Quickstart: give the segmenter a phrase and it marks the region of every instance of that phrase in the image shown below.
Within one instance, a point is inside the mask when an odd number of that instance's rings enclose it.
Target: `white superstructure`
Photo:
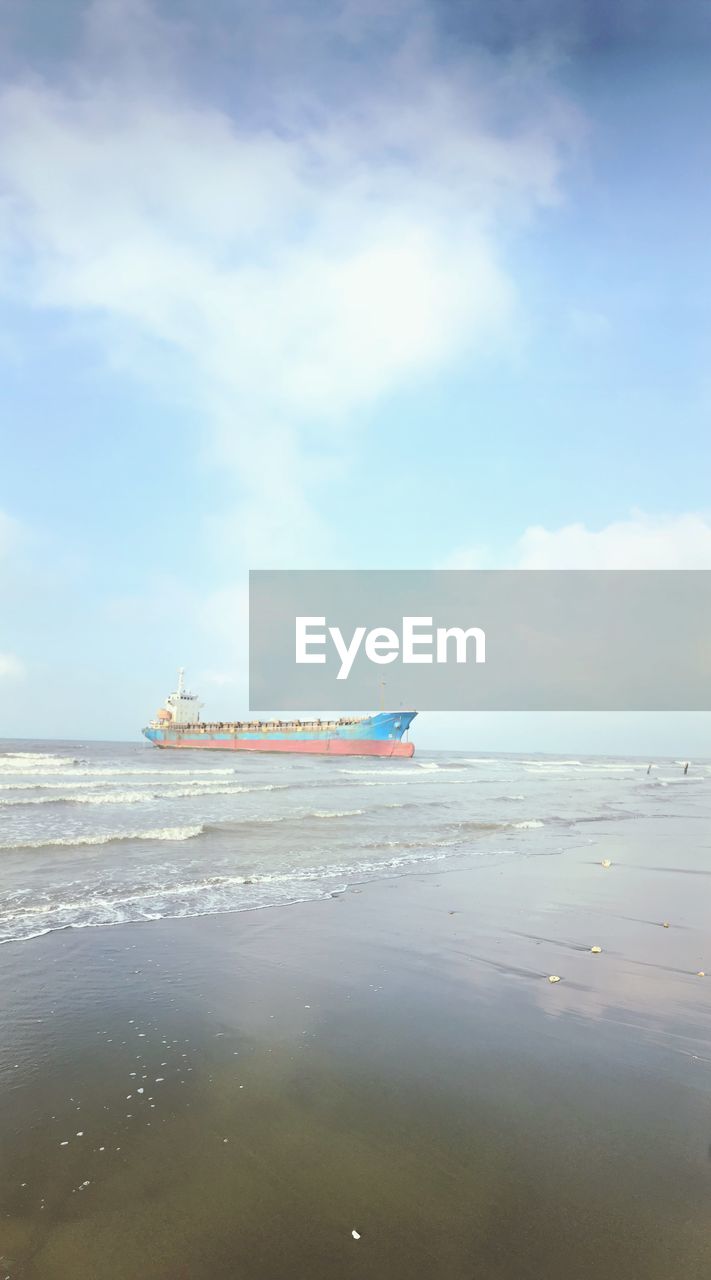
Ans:
[[[184,670],[181,666],[178,673],[178,683],[177,690],[168,696],[165,703],[165,709],[169,713],[172,724],[194,724],[200,721],[200,710],[203,704],[199,701],[197,695],[186,691],[184,683]]]

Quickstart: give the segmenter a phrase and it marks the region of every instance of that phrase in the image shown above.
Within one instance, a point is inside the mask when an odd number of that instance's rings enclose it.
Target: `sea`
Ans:
[[[0,741],[0,943],[21,944],[51,931],[260,909],[333,895],[359,883],[425,871],[447,861],[486,856],[528,857],[558,854],[574,840],[594,846],[596,823],[654,818],[708,821],[711,762],[693,763],[685,776],[682,761],[634,759],[441,752],[420,752],[410,760],[160,751],[145,743]]]

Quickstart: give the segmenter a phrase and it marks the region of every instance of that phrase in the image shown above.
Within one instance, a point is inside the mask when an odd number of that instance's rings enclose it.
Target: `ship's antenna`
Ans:
[[[384,692],[386,684],[385,680],[380,680],[380,711],[384,713],[385,707],[385,702],[384,700],[385,696]]]
[[[182,666],[178,671],[178,683],[177,692],[180,696],[184,691],[184,669]]]

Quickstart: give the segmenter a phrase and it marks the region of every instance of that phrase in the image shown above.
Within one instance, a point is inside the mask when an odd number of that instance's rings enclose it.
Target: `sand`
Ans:
[[[655,821],[621,824],[552,856],[461,860],[418,874],[362,886],[325,901],[223,916],[64,932],[0,949],[3,1004],[0,1031],[0,1280],[76,1280],[271,1280],[278,1277],[479,1280],[652,1280],[711,1275],[711,983],[710,890],[709,832],[705,825]]]

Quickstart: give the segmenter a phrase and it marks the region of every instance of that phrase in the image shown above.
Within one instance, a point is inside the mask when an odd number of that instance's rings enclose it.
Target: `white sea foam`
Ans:
[[[407,767],[400,766],[396,767],[383,765],[378,768],[341,768],[337,771],[342,774],[367,777],[376,782],[382,782],[394,778],[406,777],[412,782],[422,781],[423,777],[434,776],[441,774],[447,775],[453,772],[466,772],[465,765],[457,765],[423,762],[413,766]]]
[[[171,775],[187,779],[194,779],[198,781],[210,775],[233,775],[238,771],[233,768],[207,768],[198,770],[185,768],[84,768],[79,767],[73,773],[80,776],[91,776],[101,779],[116,777],[142,776],[156,778]]]
[[[281,787],[271,784],[253,787],[240,785],[226,786],[222,783],[214,782],[181,789],[179,784],[170,784],[168,789],[146,789],[139,791],[106,790],[102,792],[84,791],[75,794],[73,790],[66,794],[54,794],[38,796],[0,797],[0,806],[19,806],[45,804],[83,804],[87,805],[128,804],[142,803],[163,799],[195,798],[246,794],[287,788],[285,783]],[[67,791],[69,784],[51,784],[51,789]],[[90,784],[83,784],[88,788]]]
[[[94,927],[139,921],[225,913],[233,911],[291,904],[342,892],[351,884],[400,873],[423,862],[438,862],[448,855],[444,848],[437,852],[420,847],[384,858],[323,866],[315,865],[278,872],[219,875],[188,881],[172,876],[163,885],[154,884],[128,892],[94,891],[82,896],[26,905],[20,904],[0,915],[0,942],[28,940],[58,929]],[[391,841],[389,847],[398,847],[399,842]],[[441,841],[440,846],[453,843]]]
[[[50,761],[57,761],[70,764],[75,763],[75,758],[69,758],[56,753],[32,752],[25,752],[18,751],[14,752],[0,752],[0,764],[9,761],[17,760]]]
[[[187,840],[202,834],[204,829],[202,825],[134,831],[121,831],[84,835],[75,835],[63,837],[46,837],[42,839],[29,841],[21,839],[13,843],[0,843],[0,850],[14,850],[48,848],[58,846],[67,846],[102,845],[122,841],[140,840],[177,841]]]
[[[44,797],[10,798],[6,798],[0,797],[0,806],[34,805],[52,803],[56,803],[56,797],[52,796],[42,796]]]
[[[696,783],[703,783],[709,780],[707,778],[697,775],[682,775],[669,777],[655,777],[653,781],[664,786],[671,784],[679,784],[685,786]]]
[[[39,767],[29,768],[28,757],[11,762],[0,758],[0,775],[3,770],[36,776],[48,773],[54,775],[66,773],[68,778],[83,777],[92,777],[98,779],[110,779],[114,777],[147,777],[158,778],[171,775],[187,779],[192,778],[199,780],[210,775],[234,775],[239,771],[233,767],[196,768],[142,767],[117,767],[95,766],[86,761],[64,761],[60,759],[55,760],[54,765],[49,764],[51,757],[31,757],[40,761]]]
[[[43,790],[65,790],[69,788],[87,788],[111,785],[112,784],[99,781],[78,781],[73,778],[60,781],[17,781],[0,783],[0,791]]]
[[[144,793],[128,792],[113,792],[104,794],[53,795],[35,796],[30,797],[0,798],[0,805],[13,807],[31,805],[68,803],[75,804],[126,804],[139,802],[152,798]]]
[[[526,821],[516,822],[511,824],[512,827],[518,829],[529,829],[542,828],[545,824],[539,820],[528,820]]]
[[[336,810],[332,811],[326,810],[314,810],[308,816],[324,819],[331,818],[339,818],[353,816],[358,816],[363,814],[365,810],[359,809],[354,809],[350,810]]]
[[[647,770],[647,763],[638,762],[561,760],[551,761],[523,760],[519,762],[528,772],[544,774],[577,773],[589,773],[601,775],[608,773],[628,773],[635,770]]]
[[[81,767],[84,762],[77,759],[32,753],[19,753],[0,756],[0,773],[54,773],[62,771],[69,771],[73,772]]]
[[[340,774],[366,776],[376,780],[386,780],[395,776],[406,776],[413,780],[421,778],[421,774],[416,773],[414,768],[385,766],[370,768],[341,768],[338,770]]]

